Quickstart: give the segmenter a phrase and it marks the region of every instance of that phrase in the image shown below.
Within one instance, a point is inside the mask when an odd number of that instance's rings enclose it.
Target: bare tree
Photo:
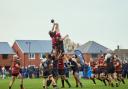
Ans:
[[[66,37],[64,41],[64,45],[68,52],[74,51],[79,45],[79,44],[74,42],[68,37]]]

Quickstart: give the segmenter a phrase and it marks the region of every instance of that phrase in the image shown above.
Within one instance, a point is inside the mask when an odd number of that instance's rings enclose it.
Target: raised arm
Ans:
[[[60,39],[63,40],[69,36],[68,34],[66,35],[62,38]]]
[[[52,32],[55,32],[55,23],[53,23]]]

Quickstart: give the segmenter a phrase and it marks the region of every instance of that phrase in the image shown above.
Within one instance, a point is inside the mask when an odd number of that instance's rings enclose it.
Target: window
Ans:
[[[128,56],[126,56],[126,60],[128,61]]]
[[[43,59],[45,54],[44,53],[40,53],[40,59]]]
[[[35,53],[29,53],[29,59],[35,59]]]
[[[97,58],[98,56],[98,54],[91,54],[92,58]]]
[[[8,54],[3,54],[2,57],[4,59],[8,59]]]
[[[28,67],[35,68],[35,65],[28,65]]]

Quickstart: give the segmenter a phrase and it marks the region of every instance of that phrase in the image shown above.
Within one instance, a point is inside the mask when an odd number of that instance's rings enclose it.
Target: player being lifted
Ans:
[[[67,35],[63,37],[61,36],[59,28],[59,24],[57,23],[55,23],[55,22],[52,18],[51,23],[53,23],[53,26],[51,31],[49,31],[49,34],[52,40],[52,52],[55,52],[57,57],[58,54],[59,56],[59,53],[63,53],[64,52],[64,48],[63,41],[68,35]]]

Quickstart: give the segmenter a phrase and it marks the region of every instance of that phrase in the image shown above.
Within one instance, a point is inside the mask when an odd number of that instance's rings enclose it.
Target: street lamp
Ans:
[[[32,42],[28,41],[26,43],[28,46],[28,56],[29,54],[28,58],[29,56],[30,66],[31,66],[30,56],[31,58],[30,54],[31,55],[30,51],[31,43]]]

